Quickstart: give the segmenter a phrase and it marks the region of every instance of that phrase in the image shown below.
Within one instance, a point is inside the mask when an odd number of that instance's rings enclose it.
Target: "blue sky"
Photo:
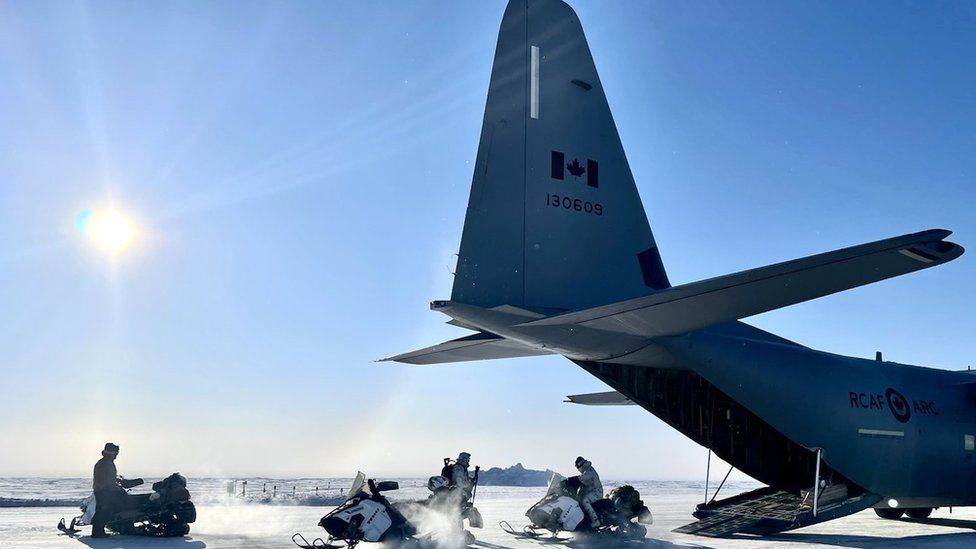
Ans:
[[[350,475],[358,468],[382,475],[427,475],[442,457],[465,449],[482,465],[524,464],[566,470],[582,452],[609,478],[701,478],[706,452],[638,409],[582,409],[561,403],[565,394],[603,390],[602,385],[564,359],[549,357],[423,368],[374,363],[379,358],[464,334],[427,309],[428,300],[448,297],[480,127],[494,44],[505,2],[11,2],[0,3],[0,296],[6,314],[0,322],[0,407],[0,475],[84,475],[107,439],[123,445],[122,469],[147,474],[179,469],[192,475]],[[955,231],[953,240],[976,251],[976,10],[971,3],[873,2],[577,2],[571,2],[581,17],[671,281],[680,283],[936,226]],[[943,267],[752,318],[751,323],[816,348],[864,357],[881,348],[889,360],[957,369],[976,363],[973,328],[975,261],[972,252]],[[110,204],[127,213],[139,227],[140,239],[114,261],[91,247],[74,225],[79,212]]]

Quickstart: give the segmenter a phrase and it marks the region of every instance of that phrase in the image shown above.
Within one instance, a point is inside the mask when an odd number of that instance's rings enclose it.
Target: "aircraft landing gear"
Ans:
[[[933,508],[913,508],[911,509],[907,509],[906,513],[908,517],[916,519],[924,519],[929,517],[933,511]]]
[[[904,509],[894,508],[875,508],[874,510],[877,515],[882,518],[892,520],[896,520],[901,518],[905,511]]]

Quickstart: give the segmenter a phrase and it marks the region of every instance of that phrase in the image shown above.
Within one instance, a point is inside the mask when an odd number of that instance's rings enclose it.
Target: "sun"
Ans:
[[[102,251],[113,255],[117,255],[131,247],[138,237],[138,229],[132,218],[112,206],[106,209],[93,211],[85,210],[78,215],[77,224],[79,230],[93,246]]]

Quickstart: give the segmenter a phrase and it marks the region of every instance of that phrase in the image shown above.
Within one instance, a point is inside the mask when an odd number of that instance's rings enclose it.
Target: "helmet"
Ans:
[[[428,489],[432,492],[435,492],[441,489],[449,486],[449,482],[447,478],[440,475],[429,477],[427,485]]]

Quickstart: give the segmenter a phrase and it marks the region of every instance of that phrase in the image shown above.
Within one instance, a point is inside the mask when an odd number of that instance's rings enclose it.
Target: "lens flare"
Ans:
[[[108,208],[100,211],[84,210],[76,216],[76,225],[80,231],[94,247],[102,251],[115,255],[127,249],[134,243],[138,236],[137,226],[130,217],[114,208]]]

